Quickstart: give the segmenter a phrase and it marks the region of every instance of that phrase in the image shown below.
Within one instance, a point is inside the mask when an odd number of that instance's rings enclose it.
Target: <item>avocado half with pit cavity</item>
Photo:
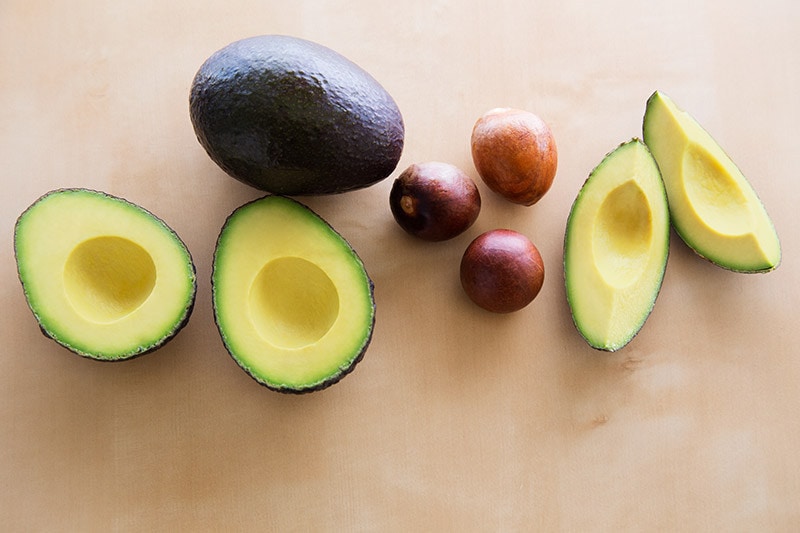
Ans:
[[[213,261],[212,290],[215,319],[225,347],[235,361],[259,383],[279,392],[300,393],[323,389],[339,381],[361,360],[371,340],[375,319],[374,286],[360,258],[344,238],[312,210],[297,201],[281,196],[270,195],[241,206],[229,216],[219,235]]]
[[[615,351],[629,343],[642,327],[652,310],[663,281],[669,250],[669,216],[667,198],[657,165],[649,151],[641,141],[635,139],[621,145],[605,157],[585,182],[571,208],[566,228],[564,262],[567,298],[576,327],[590,345],[598,350]]]
[[[404,123],[396,102],[378,81],[362,68],[330,48],[307,40],[285,35],[262,35],[236,41],[215,52],[202,65],[193,80],[190,93],[190,118],[199,141],[213,161],[232,177],[261,190],[289,196],[340,193],[369,186],[389,176],[397,165],[403,148]]]
[[[667,192],[672,223],[677,233],[697,254],[726,269],[741,272],[764,272],[772,270],[779,265],[781,257],[780,243],[772,222],[751,184],[711,135],[689,114],[680,108],[665,94],[657,91],[648,99],[643,124],[644,140],[659,165]]]
[[[28,303],[44,334],[79,355],[97,360],[116,361],[128,359],[157,349],[173,338],[188,321],[193,308],[196,292],[196,274],[190,253],[176,233],[161,220],[143,208],[118,197],[87,189],[59,189],[45,194],[21,214],[15,225],[14,244],[18,273]]]

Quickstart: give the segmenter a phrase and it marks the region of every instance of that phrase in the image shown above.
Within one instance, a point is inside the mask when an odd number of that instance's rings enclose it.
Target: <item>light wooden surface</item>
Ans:
[[[794,2],[533,2],[420,1],[44,2],[8,0],[0,4],[0,157],[2,164],[0,366],[0,520],[6,531],[325,531],[796,531],[800,524],[800,361],[796,344],[798,308],[798,160],[800,5]],[[469,154],[469,135],[475,119],[493,106],[513,106],[535,111],[551,124],[559,148],[559,169],[551,192],[530,209],[506,203],[479,183],[484,208],[474,227],[455,240],[436,244],[415,241],[398,229],[387,206],[391,178],[361,192],[304,200],[344,235],[359,252],[375,282],[378,313],[372,346],[354,373],[324,392],[299,397],[279,395],[257,385],[226,355],[212,320],[209,277],[215,238],[229,212],[261,194],[225,176],[198,146],[188,118],[188,90],[195,71],[209,54],[234,40],[265,32],[307,37],[340,51],[372,73],[397,100],[406,122],[406,148],[396,174],[413,162],[440,160],[458,165],[477,179]],[[645,101],[655,89],[664,90],[706,126],[749,177],[775,222],[783,247],[783,263],[775,273],[748,276],[727,272],[698,259],[674,235],[667,273],[655,310],[639,336],[619,354],[596,353],[582,341],[571,322],[563,285],[562,246],[568,209],[590,170],[616,145],[640,134]],[[15,218],[40,195],[57,187],[91,187],[130,199],[160,215],[185,239],[200,275],[197,305],[188,327],[161,351],[122,364],[101,364],[78,358],[41,336],[16,280],[11,237]],[[546,264],[545,286],[534,304],[511,316],[493,316],[470,304],[458,284],[458,263],[467,243],[482,231],[498,227],[517,229],[537,243]]]

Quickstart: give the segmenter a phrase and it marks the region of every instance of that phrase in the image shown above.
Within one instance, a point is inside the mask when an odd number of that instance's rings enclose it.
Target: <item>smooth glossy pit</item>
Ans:
[[[593,239],[595,260],[599,271],[607,283],[616,287],[625,287],[636,281],[645,269],[652,238],[652,214],[644,192],[635,181],[630,180],[618,186],[610,192],[601,205],[595,222]]]
[[[249,315],[254,326],[263,339],[274,346],[289,349],[298,349],[317,342],[330,330],[339,313],[339,296],[336,287],[324,270],[308,260],[298,257],[282,257],[271,261],[265,265],[255,279],[249,294]]]
[[[720,233],[730,235],[738,235],[749,232],[752,226],[750,213],[747,200],[736,181],[726,170],[722,164],[702,147],[693,143],[685,151],[683,162],[683,175],[693,177],[685,180],[686,191],[697,214],[711,228]]]
[[[110,323],[121,319],[138,309],[152,293],[156,279],[156,267],[149,253],[139,245],[125,238],[114,236],[104,236],[90,239],[81,243],[70,253],[63,271],[64,290],[67,298],[76,312],[86,319],[98,323]]]

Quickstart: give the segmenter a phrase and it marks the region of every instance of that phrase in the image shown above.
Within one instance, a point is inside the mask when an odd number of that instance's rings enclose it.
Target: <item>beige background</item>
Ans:
[[[0,3],[0,156],[2,164],[0,365],[0,521],[3,530],[131,531],[219,530],[462,531],[601,530],[788,531],[800,529],[800,362],[796,345],[798,306],[798,158],[800,11],[798,2],[627,2],[331,1],[135,2],[6,0]],[[257,385],[226,354],[215,329],[210,302],[210,264],[216,235],[229,211],[262,194],[227,177],[211,163],[196,141],[188,118],[188,92],[193,75],[207,55],[234,40],[263,32],[303,36],[336,49],[369,70],[396,98],[406,121],[406,149],[395,175],[412,162],[440,160],[457,164],[477,179],[469,154],[469,135],[476,117],[493,106],[516,106],[539,113],[553,128],[561,157],[552,191],[531,209],[505,203],[479,182],[484,208],[474,228],[451,242],[431,244],[409,238],[395,224],[387,207],[391,178],[367,190],[334,197],[304,199],[354,244],[375,281],[378,315],[373,344],[354,373],[324,392],[299,397],[279,395]],[[640,133],[645,100],[656,88],[666,92],[703,122],[749,177],[772,216],[783,244],[783,265],[770,275],[740,275],[721,270],[697,258],[674,235],[665,283],[655,309],[639,336],[621,353],[607,354],[590,350],[572,325],[563,287],[562,244],[568,210],[586,176],[610,149]],[[163,350],[119,365],[81,360],[40,335],[17,282],[12,247],[13,223],[20,212],[50,188],[93,187],[132,200],[160,215],[184,238],[195,258],[199,279],[198,303],[188,327]],[[457,275],[461,253],[472,238],[497,226],[525,232],[539,247],[546,263],[546,284],[534,304],[511,316],[493,316],[477,308],[462,294]]]

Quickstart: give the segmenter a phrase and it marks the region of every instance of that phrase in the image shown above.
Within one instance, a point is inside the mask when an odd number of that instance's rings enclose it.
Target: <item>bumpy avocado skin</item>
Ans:
[[[289,36],[263,35],[236,41],[210,56],[195,75],[190,92],[190,117],[198,139],[211,158],[230,176],[259,189],[281,195],[332,194],[367,187],[387,177],[396,167],[403,149],[404,123],[396,102],[374,78],[360,67],[331,49],[309,41]]]

